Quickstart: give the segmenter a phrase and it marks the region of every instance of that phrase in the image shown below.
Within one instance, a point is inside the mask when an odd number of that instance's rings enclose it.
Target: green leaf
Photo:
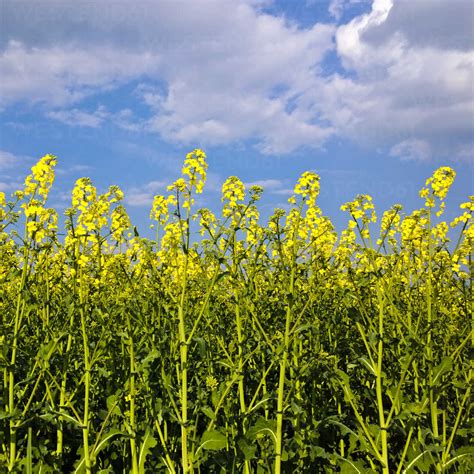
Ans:
[[[277,437],[276,436],[277,424],[275,420],[267,420],[264,418],[259,418],[255,424],[248,430],[246,435],[249,440],[255,440],[264,437],[262,436],[270,435],[276,444]]]
[[[227,443],[226,437],[220,431],[216,430],[210,430],[212,431],[207,431],[203,434],[201,438],[200,445],[197,450],[196,454],[201,450],[220,450],[226,447]]]
[[[371,374],[375,376],[377,375],[375,370],[371,363],[364,357],[359,357],[358,360],[368,369]]]
[[[117,436],[127,436],[126,434],[117,429],[113,428],[107,432],[103,434],[99,441],[98,439],[92,449],[90,457],[93,464],[96,458],[100,451],[106,447],[111,439]],[[76,462],[75,466],[74,474],[81,474],[86,472],[85,460],[82,447],[78,452],[82,452],[82,455],[79,461]]]
[[[140,364],[142,368],[146,368],[149,364],[158,358],[162,356],[160,352],[156,349],[153,349],[149,354],[140,361]]]
[[[60,417],[61,417],[67,422],[72,424],[77,427],[82,428],[82,423],[72,416],[64,412],[54,411],[56,410],[51,410],[52,412]]]
[[[101,450],[105,448],[107,446],[111,439],[117,436],[126,436],[126,434],[119,430],[115,428],[111,428],[108,432],[104,433],[100,439],[95,445],[93,449],[92,456],[93,457],[95,458]]]
[[[118,402],[120,398],[120,394],[121,393],[117,392],[107,397],[106,402],[107,408],[110,414],[119,415],[121,414],[121,411],[119,405],[118,407]]]
[[[237,442],[237,444],[242,453],[243,453],[245,460],[250,460],[255,458],[256,456],[256,452],[257,446],[249,444],[246,438],[242,437]]]
[[[147,426],[146,432],[142,439],[140,447],[138,463],[139,463],[139,472],[144,472],[144,468],[146,460],[146,458],[150,453],[151,449],[157,445],[157,441],[154,437],[151,429]]]
[[[340,474],[367,474],[374,471],[367,469],[361,461],[356,461],[344,458],[341,458],[341,461],[345,461],[340,465]]]
[[[200,357],[204,358],[206,354],[206,344],[205,340],[201,337],[193,337],[192,341],[196,342]]]
[[[439,365],[434,368],[433,373],[434,374],[433,381],[433,386],[439,381],[437,380],[452,369],[453,362],[451,358],[446,356],[442,360]]]
[[[216,416],[213,410],[208,406],[204,406],[201,410],[206,416],[212,420],[216,420]]]

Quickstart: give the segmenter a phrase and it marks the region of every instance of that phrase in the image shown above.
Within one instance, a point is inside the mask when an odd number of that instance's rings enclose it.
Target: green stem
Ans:
[[[63,371],[61,383],[60,392],[59,411],[62,412],[65,405],[66,399],[67,374],[68,366],[68,359],[70,350],[71,350],[73,338],[72,335],[72,330],[74,322],[74,314],[72,313],[70,318],[69,331],[66,345],[65,360],[63,366]],[[63,421],[60,415],[59,419],[57,433],[57,445],[56,452],[58,457],[61,457],[63,452],[64,435],[63,430]]]
[[[132,335],[132,329],[129,316],[127,311],[127,323],[129,335],[129,356],[130,354],[129,362],[130,366],[129,389],[129,422],[131,430],[130,446],[132,461],[132,474],[138,474],[138,462],[136,444],[136,431],[135,408],[136,399],[135,398],[135,366],[134,343]]]
[[[14,391],[15,381],[15,375],[14,370],[18,348],[18,339],[25,303],[22,299],[22,293],[25,286],[27,274],[29,251],[29,247],[25,247],[24,254],[24,259],[20,287],[18,292],[15,315],[12,351],[10,362],[10,367],[8,373],[8,386],[9,390],[8,397],[8,410],[10,415],[14,415],[15,405]],[[11,416],[9,424],[10,446],[10,456],[8,468],[10,472],[14,469],[14,465],[16,460],[16,434],[17,428],[13,416]],[[25,224],[25,236],[26,234],[26,222]]]
[[[432,255],[433,251],[432,249],[431,226],[431,207],[428,212],[428,272],[426,289],[428,330],[427,337],[427,358],[429,366],[428,378],[429,390],[430,412],[433,436],[437,439],[439,436],[437,405],[435,398],[433,383],[433,363],[434,365],[432,346]]]
[[[383,368],[382,364],[383,362],[383,345],[384,319],[383,298],[380,287],[378,289],[379,311],[379,339],[378,344],[377,365],[376,388],[377,405],[379,417],[379,428],[381,432],[381,436],[382,460],[383,464],[382,471],[385,474],[389,474],[388,457],[388,449],[387,426],[385,422],[385,418],[383,400],[382,374]]]
[[[281,474],[282,443],[283,413],[284,392],[285,384],[286,369],[289,347],[289,340],[291,324],[292,308],[292,301],[290,301],[287,306],[286,315],[283,354],[280,363],[280,367],[277,404],[277,422],[276,445],[276,453],[274,469],[275,474]],[[294,291],[295,267],[295,261],[292,266],[289,289],[289,294],[292,299]]]
[[[186,223],[187,223],[185,239],[183,246],[185,255],[182,286],[181,294],[178,309],[178,324],[180,352],[180,367],[181,389],[180,397],[181,399],[181,455],[183,474],[192,471],[192,467],[188,450],[188,384],[187,376],[188,354],[188,342],[186,336],[185,319],[184,310],[187,286],[188,259],[190,234],[189,228],[191,199],[190,193],[188,199],[188,203]],[[178,201],[178,215],[179,221],[181,224],[181,218],[179,214],[179,198]]]
[[[86,472],[91,473],[92,469],[89,447],[89,406],[91,375],[90,358],[87,333],[86,328],[86,315],[84,310],[83,283],[83,275],[81,269],[81,278],[79,294],[80,298],[80,310],[81,326],[83,342],[83,354],[85,371],[84,378],[84,412],[82,425],[84,458],[85,460]]]
[[[241,320],[239,303],[236,301],[235,307],[236,325],[237,329],[238,349],[238,369],[239,377],[238,386],[240,409],[241,414],[244,415],[246,412],[246,407],[244,385],[243,362],[243,354],[242,345],[243,341],[242,332],[242,324]],[[244,473],[249,474],[251,471],[251,465],[250,461],[246,460],[244,467]],[[243,433],[244,435],[246,431],[246,425],[244,420],[242,427]]]

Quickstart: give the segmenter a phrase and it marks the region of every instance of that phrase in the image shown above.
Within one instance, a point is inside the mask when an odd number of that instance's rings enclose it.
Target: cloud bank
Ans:
[[[473,37],[470,26],[472,7],[469,1],[441,1],[375,0],[363,13],[341,23],[354,0],[331,2],[328,7],[333,19],[331,23],[314,22],[310,28],[304,28],[282,16],[270,15],[265,8],[269,2],[244,0],[202,0],[194,2],[122,2],[103,0],[100,4],[66,1],[42,2],[7,0],[2,3],[3,29],[0,39],[1,107],[5,110],[19,103],[34,104],[50,118],[73,125],[99,127],[107,120],[125,128],[149,131],[170,142],[214,145],[251,141],[265,154],[285,154],[302,147],[319,148],[332,139],[347,139],[388,150],[390,155],[404,159],[428,160],[438,156],[470,160],[473,153]],[[133,98],[138,109],[113,112],[101,105],[101,95],[128,84],[134,84]],[[98,100],[91,109],[90,99]]]

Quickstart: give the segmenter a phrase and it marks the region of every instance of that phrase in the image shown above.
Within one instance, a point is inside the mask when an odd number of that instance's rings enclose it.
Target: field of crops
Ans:
[[[47,154],[33,168],[22,189],[9,198],[0,192],[0,359],[3,387],[0,397],[0,472],[188,473],[471,472],[473,435],[471,418],[473,274],[472,261],[474,196],[461,206],[458,219],[442,222],[445,199],[456,174],[448,167],[438,168],[420,192],[420,208],[407,216],[397,204],[377,220],[371,196],[361,195],[341,207],[348,217],[347,229],[337,235],[331,222],[318,206],[319,176],[305,172],[296,185],[287,210],[276,209],[267,223],[260,222],[257,204],[263,190],[256,185],[247,190],[238,177],[230,177],[222,187],[222,212],[215,216],[209,209],[196,209],[194,199],[204,188],[207,167],[205,153],[196,149],[186,157],[180,178],[168,188],[169,195],[155,197],[150,217],[155,234],[153,239],[142,238],[121,204],[124,195],[116,185],[100,195],[87,177],[76,181],[71,206],[66,212],[65,229],[58,229],[58,214],[46,204],[54,178],[55,157]]]

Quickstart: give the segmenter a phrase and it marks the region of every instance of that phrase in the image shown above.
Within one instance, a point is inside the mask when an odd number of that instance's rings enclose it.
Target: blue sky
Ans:
[[[61,210],[68,207],[72,185],[78,177],[89,176],[101,191],[116,183],[125,191],[127,209],[139,228],[145,229],[153,195],[162,192],[179,174],[183,156],[197,146],[207,151],[209,166],[208,188],[198,204],[218,210],[221,183],[229,175],[238,175],[245,183],[262,183],[266,189],[261,209],[266,217],[274,206],[282,207],[301,172],[315,169],[321,176],[321,206],[340,228],[347,219],[338,207],[359,193],[371,193],[379,212],[400,201],[408,212],[422,205],[417,192],[438,165],[452,166],[458,175],[449,198],[447,218],[454,216],[460,203],[473,192],[474,128],[472,3],[464,0],[374,0],[238,0],[116,1],[86,2],[66,0],[42,1],[0,0],[2,21],[0,37],[0,190],[9,192],[19,187],[30,166],[41,156],[49,152],[59,156],[58,174],[50,204]]]

